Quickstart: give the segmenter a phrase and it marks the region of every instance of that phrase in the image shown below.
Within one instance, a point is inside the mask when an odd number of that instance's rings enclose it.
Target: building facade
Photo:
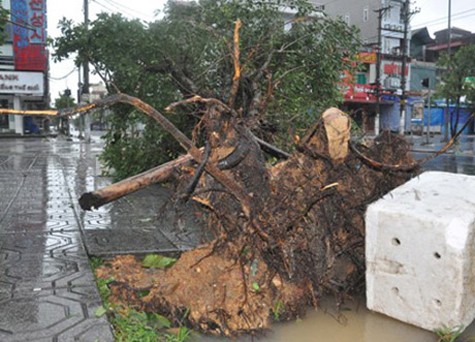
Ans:
[[[361,67],[355,78],[355,83],[353,88],[345,94],[345,105],[350,112],[356,113],[356,119],[364,122],[363,127],[366,131],[379,130],[376,114],[381,114],[381,129],[400,130],[400,102],[405,103],[405,94],[410,88],[411,65],[409,56],[411,36],[409,22],[410,9],[407,0],[366,0],[362,1],[344,0],[325,3],[324,12],[331,17],[339,17],[349,25],[353,25],[359,28],[364,50],[360,54]],[[406,116],[404,126],[410,126],[410,117]],[[361,117],[361,112],[363,116],[369,116],[369,118]],[[409,107],[404,111],[410,111]]]
[[[0,48],[0,107],[21,110],[44,109],[48,107],[48,84],[47,80],[48,64],[48,55],[46,47],[46,0],[1,0],[2,7],[11,12],[5,31],[4,43]],[[26,133],[33,133],[37,131],[40,121],[34,118],[17,115],[0,115],[0,133],[14,133],[22,135]]]
[[[441,55],[448,52],[450,47],[450,53],[454,54],[462,47],[475,44],[475,33],[460,28],[454,27],[445,29],[435,32],[435,38],[431,37],[426,27],[413,31],[411,45],[411,56],[413,56],[411,82],[411,92],[426,97],[427,103],[429,99],[429,95],[432,95],[430,113],[428,108],[424,109],[423,121],[426,126],[430,122],[430,131],[441,132],[445,131],[447,122],[458,122],[461,127],[470,117],[470,104],[462,102],[459,110],[457,110],[456,105],[452,103],[447,108],[447,103],[445,99],[436,98],[432,97],[440,80],[441,76],[446,70],[438,68],[437,62]],[[473,124],[469,124],[465,129],[463,134],[468,134],[474,132]],[[455,118],[459,115],[458,119]]]

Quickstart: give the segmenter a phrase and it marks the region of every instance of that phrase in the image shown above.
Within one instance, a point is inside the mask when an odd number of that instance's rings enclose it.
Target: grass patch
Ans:
[[[439,338],[438,342],[455,342],[460,336],[461,335],[463,330],[464,330],[464,326],[461,325],[453,327],[448,327],[444,326],[434,331]]]
[[[89,259],[89,263],[93,271],[95,272],[95,270],[104,264],[104,259],[103,259],[99,257],[92,257]]]
[[[121,342],[154,342],[158,341],[171,342],[183,342],[188,341],[191,337],[192,331],[183,325],[183,321],[178,323],[179,327],[173,327],[171,322],[165,317],[157,313],[150,313],[142,312],[116,305],[110,302],[111,288],[108,286],[115,280],[111,278],[106,279],[95,277],[96,283],[103,305],[97,308],[95,312],[96,317],[100,317],[106,315],[113,327],[114,336],[116,341]],[[163,268],[172,266],[177,259],[165,257],[155,254],[151,254],[146,256],[143,262],[143,267],[156,268]],[[100,258],[92,257],[89,262],[93,271],[102,266],[107,266],[106,261]],[[148,294],[148,291],[144,291],[139,295],[144,296]]]
[[[281,314],[284,310],[284,304],[281,300],[276,300],[272,309],[273,317],[275,321],[279,321],[280,319]]]

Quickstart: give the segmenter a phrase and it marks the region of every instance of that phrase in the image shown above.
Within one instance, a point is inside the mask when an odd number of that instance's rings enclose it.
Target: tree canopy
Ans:
[[[54,41],[54,58],[59,61],[77,52],[77,63],[89,62],[107,85],[109,92],[121,92],[138,97],[160,110],[175,101],[197,95],[216,98],[227,103],[234,74],[233,27],[238,18],[242,21],[239,40],[241,77],[232,106],[255,133],[282,146],[290,146],[290,137],[308,126],[323,109],[337,104],[343,99],[338,86],[341,73],[352,68],[352,61],[359,46],[356,29],[348,27],[343,21],[330,19],[316,12],[313,6],[306,0],[281,1],[223,0],[201,0],[197,2],[168,1],[163,18],[147,24],[134,20],[129,20],[118,14],[100,14],[88,29],[64,18],[60,23],[62,36]],[[178,145],[150,120],[128,107],[117,107],[111,117],[111,132],[107,135],[104,157],[107,166],[115,169],[119,179],[161,163],[180,152]],[[170,115],[170,119],[185,133],[189,133],[200,118],[200,107],[196,105]],[[136,129],[138,123],[145,123],[144,129],[141,133]],[[292,13],[285,17],[282,12]]]
[[[8,21],[9,17],[10,14],[8,10],[7,10],[2,6],[0,6],[0,44],[3,44],[5,40],[6,25]]]
[[[451,133],[453,137],[456,133],[460,106],[462,98],[465,97],[465,102],[468,104],[473,106],[475,102],[475,44],[462,47],[450,56],[446,54],[439,59],[438,66],[446,70],[442,75],[441,82],[437,91],[440,96],[448,99],[456,105],[456,123],[452,125]]]

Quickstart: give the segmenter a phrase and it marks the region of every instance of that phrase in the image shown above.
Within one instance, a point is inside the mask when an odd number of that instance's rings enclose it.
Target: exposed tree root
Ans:
[[[358,151],[364,150],[365,158],[349,148],[348,117],[336,109],[330,109],[302,140],[297,151],[286,160],[272,167],[268,166],[257,141],[233,113],[224,111],[222,106],[210,103],[203,120],[208,148],[190,173],[190,166],[177,167],[175,174],[178,179],[177,193],[186,193],[188,197],[201,204],[204,211],[208,212],[208,226],[216,234],[216,240],[200,248],[184,253],[173,267],[166,270],[143,269],[134,257],[117,257],[110,268],[100,268],[98,275],[105,278],[113,277],[113,300],[148,311],[157,311],[177,321],[187,312],[186,322],[189,326],[205,332],[230,336],[257,331],[268,328],[273,319],[291,319],[303,314],[307,305],[317,305],[323,295],[332,293],[340,302],[364,287],[364,214],[367,205],[417,173],[417,168],[377,168],[365,159],[373,160],[383,165],[415,165],[403,138],[386,133],[377,138],[370,147],[358,146]],[[247,196],[245,204],[211,173],[202,174],[202,169],[208,170],[211,165]],[[144,289],[149,289],[147,296],[140,296]]]
[[[112,301],[141,310],[166,314],[178,321],[183,319],[183,314],[187,311],[186,323],[194,329],[213,334],[230,336],[262,330],[269,327],[273,316],[277,316],[281,319],[294,317],[305,310],[306,304],[305,287],[283,281],[278,275],[272,275],[264,261],[254,257],[248,264],[236,259],[234,255],[225,255],[212,253],[212,243],[202,247],[182,254],[178,262],[171,268],[166,270],[141,268],[141,263],[132,256],[117,257],[109,267],[103,267],[98,270],[98,277],[109,278],[116,280],[109,285],[112,291]],[[235,250],[239,245],[228,245],[226,250]],[[200,262],[196,263],[197,258],[201,258]]]

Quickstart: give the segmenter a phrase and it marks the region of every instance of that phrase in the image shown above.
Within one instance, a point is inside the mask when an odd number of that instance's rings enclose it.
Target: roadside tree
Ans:
[[[291,136],[298,135],[324,109],[338,104],[343,99],[337,86],[342,73],[352,67],[351,62],[358,47],[357,31],[339,20],[332,20],[317,14],[307,0],[286,1],[286,8],[296,14],[294,19],[286,21],[282,15],[283,1],[278,0],[259,2],[249,0],[233,1],[202,0],[190,3],[170,1],[162,18],[148,24],[124,18],[119,14],[100,14],[87,31],[84,26],[65,19],[59,25],[63,35],[54,42],[54,57],[58,62],[77,52],[77,64],[88,60],[105,83],[110,93],[123,92],[142,99],[156,108],[160,109],[175,101],[195,95],[217,98],[227,103],[229,95],[227,91],[233,83],[233,25],[238,18],[242,21],[240,47],[241,81],[235,91],[236,99],[232,105],[246,121],[255,134],[278,145],[289,147],[292,142]],[[110,118],[111,130],[105,137],[106,145],[103,157],[106,164],[117,172],[116,177],[121,178],[137,173],[174,157],[180,151],[178,145],[149,119],[124,106],[116,108]],[[197,105],[194,111],[179,112],[168,118],[187,135],[200,119],[202,108]]]
[[[70,108],[76,105],[75,101],[74,100],[71,96],[71,92],[69,89],[65,89],[63,93],[58,93],[59,97],[55,99],[55,103],[54,108],[59,109]],[[56,127],[57,125],[58,130],[62,132],[67,135],[69,134],[69,119],[67,118],[56,118],[54,123]]]
[[[460,117],[460,109],[462,98],[469,105],[473,105],[475,102],[475,45],[469,45],[461,48],[451,56],[445,55],[438,60],[438,65],[446,70],[442,76],[442,81],[438,90],[440,96],[448,99],[455,104],[455,117],[450,119],[452,137],[457,133],[457,129]]]

